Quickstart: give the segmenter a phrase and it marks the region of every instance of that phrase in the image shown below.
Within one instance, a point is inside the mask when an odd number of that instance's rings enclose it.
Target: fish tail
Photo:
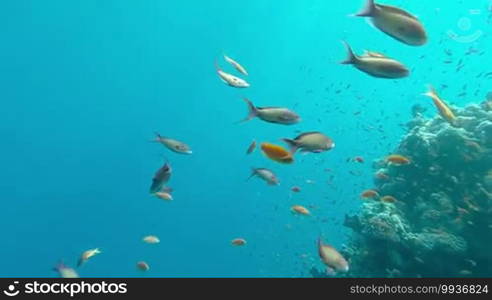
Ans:
[[[374,0],[367,0],[365,5],[363,9],[359,12],[355,14],[355,16],[360,17],[373,17],[375,14],[376,10],[376,6],[374,2]]]
[[[248,113],[247,117],[240,121],[238,122],[240,123],[248,121],[258,116],[258,110],[250,100],[246,98],[243,98],[243,99],[246,103],[248,106]]]
[[[250,176],[245,180],[248,181],[253,177],[256,176],[256,172],[257,173],[255,168],[252,167],[251,169],[251,173]]]
[[[221,71],[221,69],[219,65],[217,60],[215,60],[214,63],[215,68],[217,72]]]
[[[346,41],[342,41],[342,42],[345,46],[347,50],[348,58],[341,62],[341,64],[354,64],[356,63],[358,59],[356,55],[354,53],[351,47]]]
[[[437,93],[435,89],[432,85],[428,85],[428,91],[422,95],[427,96],[433,99],[436,99],[438,97]]]
[[[283,141],[287,144],[290,150],[290,153],[293,154],[297,151],[299,147],[298,143],[294,140],[286,138],[280,139]]]

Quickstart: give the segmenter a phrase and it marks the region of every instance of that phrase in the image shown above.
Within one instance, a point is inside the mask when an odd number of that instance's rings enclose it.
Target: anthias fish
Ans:
[[[217,63],[216,64],[216,70],[219,77],[224,83],[232,87],[239,88],[247,88],[251,85],[244,80],[231,74],[225,72],[219,67]]]
[[[453,112],[449,107],[444,100],[440,98],[435,89],[431,86],[429,86],[429,91],[423,95],[427,96],[431,98],[441,117],[451,124],[451,125],[455,125],[456,123],[456,117]]]
[[[166,183],[168,182],[171,176],[172,172],[171,166],[167,163],[165,163],[155,174],[152,180],[152,183],[150,189],[150,194],[154,194],[161,191]]]
[[[319,153],[333,149],[336,146],[333,140],[322,133],[318,132],[307,132],[301,134],[293,139],[286,139],[288,138],[281,139],[291,148],[291,153],[295,153],[299,149],[303,152]]]
[[[192,151],[190,147],[186,144],[180,141],[173,139],[161,136],[160,134],[156,132],[155,135],[156,135],[156,139],[154,141],[159,143],[163,145],[167,148],[174,152],[182,154],[192,154]]]
[[[250,100],[245,98],[246,99],[242,99],[247,103],[249,112],[247,117],[240,122],[245,122],[257,117],[262,120],[267,122],[285,125],[290,125],[298,123],[300,121],[300,117],[294,112],[286,108],[278,107],[256,107]]]
[[[420,46],[426,44],[427,40],[427,35],[423,25],[416,17],[402,9],[393,6],[389,6],[375,3],[374,0],[367,0],[365,8],[360,12],[356,14],[356,16],[363,17],[367,17],[371,18],[371,21],[374,26],[383,32],[397,40],[408,45],[415,46]]]
[[[54,271],[58,272],[61,278],[79,278],[79,276],[78,274],[73,268],[69,267],[63,263],[61,262],[54,267]]]
[[[252,172],[249,178],[257,176],[258,177],[265,181],[269,185],[279,185],[279,181],[276,175],[271,170],[264,168],[252,168]]]
[[[253,140],[247,149],[246,154],[248,155],[252,153],[253,153],[256,148],[256,141]]]
[[[375,54],[372,52],[366,52],[363,56],[359,56],[355,54],[349,44],[345,42],[343,42],[346,47],[348,54],[348,58],[340,63],[345,64],[350,64],[352,65],[361,71],[371,76],[379,78],[394,79],[403,78],[409,76],[409,71],[406,66],[398,61],[380,54]]]
[[[236,238],[231,241],[231,244],[234,246],[243,246],[247,244],[245,243],[247,243],[245,239],[241,238]]]
[[[77,265],[78,267],[85,263],[87,261],[94,256],[101,253],[101,251],[97,248],[93,249],[90,249],[82,253]]]
[[[289,164],[294,162],[294,160],[292,154],[281,146],[269,143],[262,143],[261,146],[262,152],[269,158],[274,161],[285,164]]]
[[[318,252],[320,257],[322,261],[328,268],[337,272],[348,272],[349,266],[347,261],[336,249],[329,245],[323,243],[321,239],[322,238],[318,238]]]
[[[237,71],[246,76],[248,76],[248,73],[244,67],[236,61],[226,55],[224,55],[224,57],[225,61],[232,65]]]

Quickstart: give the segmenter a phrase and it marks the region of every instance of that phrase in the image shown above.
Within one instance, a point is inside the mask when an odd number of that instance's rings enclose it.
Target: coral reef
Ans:
[[[452,125],[439,117],[427,120],[418,112],[414,114],[414,119],[407,124],[408,131],[394,152],[409,158],[412,162],[407,165],[388,164],[384,159],[374,162],[375,174],[385,174],[374,178],[375,188],[381,196],[390,195],[396,199],[395,203],[386,203],[375,200],[365,201],[361,210],[356,216],[346,216],[345,225],[353,230],[353,234],[342,252],[350,262],[351,272],[340,276],[360,277],[492,277],[492,98],[479,105],[470,105],[461,109],[453,108],[458,120]]]

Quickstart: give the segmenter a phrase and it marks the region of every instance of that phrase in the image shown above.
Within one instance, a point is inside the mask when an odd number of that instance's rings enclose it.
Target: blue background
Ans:
[[[98,247],[104,252],[78,270],[83,277],[159,276],[306,276],[310,266],[323,267],[317,257],[315,241],[319,235],[338,248],[350,233],[341,224],[346,213],[356,212],[360,205],[359,192],[372,186],[372,160],[392,152],[404,131],[401,125],[411,118],[410,109],[415,103],[427,107],[430,115],[436,114],[429,100],[421,95],[427,83],[449,86],[440,93],[454,105],[481,101],[490,88],[490,79],[475,78],[480,72],[490,72],[490,53],[483,47],[490,42],[488,1],[385,1],[416,14],[426,26],[431,41],[424,47],[407,47],[371,27],[363,19],[348,16],[361,8],[363,1],[288,0],[284,1],[124,1],[3,1],[0,5],[1,44],[0,49],[0,178],[1,218],[0,277],[58,276],[51,269],[59,259],[73,266],[83,250]],[[248,157],[244,153],[251,140],[273,142],[317,129],[334,138],[336,149],[319,155],[297,155],[295,165],[280,165],[267,160],[258,152]],[[397,81],[371,78],[350,66],[337,64],[347,56],[340,40],[347,40],[359,54],[368,49],[385,53],[404,62],[412,71],[411,77]],[[257,106],[286,106],[301,114],[302,123],[292,126],[281,126],[254,120],[237,126],[248,110],[240,98],[249,97]],[[214,60],[229,72],[234,73],[221,57],[225,52],[248,69],[251,88],[239,91],[222,84],[214,71]],[[168,159],[174,171],[170,184],[174,189],[174,201],[168,204],[147,194],[153,173]],[[189,143],[195,154],[182,157],[150,142],[154,131]],[[274,188],[257,179],[246,181],[252,167],[268,167],[276,172],[282,184]],[[481,38],[471,43],[459,43],[449,37],[449,29],[463,36],[481,29]],[[294,203],[310,207],[313,217],[294,217],[289,210]],[[159,245],[145,245],[140,239],[151,233],[161,238]],[[136,261],[147,260],[152,270],[144,274],[136,270]],[[233,248],[229,240],[243,236],[248,242],[247,247]],[[365,158],[365,164],[348,163],[346,159],[359,155]],[[464,55],[471,47],[485,51],[484,55]],[[460,27],[459,19],[465,17],[472,21],[470,28]],[[303,192],[292,195],[290,188],[297,184]],[[470,14],[470,9],[481,9],[481,14]],[[465,67],[455,72],[461,58]]]

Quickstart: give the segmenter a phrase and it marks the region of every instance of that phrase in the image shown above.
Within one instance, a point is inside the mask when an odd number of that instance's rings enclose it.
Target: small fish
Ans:
[[[253,153],[256,148],[257,143],[256,142],[254,139],[251,144],[249,146],[246,152],[247,155],[251,154],[252,153]]]
[[[393,59],[389,58],[385,56],[373,56],[369,55],[361,56],[357,56],[353,51],[349,44],[345,42],[343,42],[347,49],[348,55],[347,59],[341,62],[341,64],[348,64],[352,65],[361,71],[366,73],[371,76],[379,78],[394,79],[403,78],[408,76],[410,72],[403,64]]]
[[[429,97],[432,99],[434,104],[438,110],[439,113],[442,118],[452,125],[456,125],[456,117],[453,112],[445,102],[445,101],[441,99],[435,90],[432,86],[429,86],[429,91],[424,94],[424,95]]]
[[[404,156],[396,154],[392,154],[392,155],[387,156],[385,160],[387,163],[391,163],[397,165],[407,165],[411,163],[411,160],[408,158]]]
[[[288,138],[281,139],[290,147],[292,155],[299,149],[303,152],[322,153],[320,152],[328,151],[334,148],[335,144],[332,139],[323,134],[319,132],[305,132],[293,139],[286,139]]]
[[[322,238],[318,238],[318,252],[321,259],[324,264],[329,268],[337,272],[349,272],[349,266],[347,261],[336,249],[329,245],[323,243],[321,239]]]
[[[261,146],[262,152],[269,158],[274,161],[285,164],[289,164],[294,162],[294,160],[292,154],[288,151],[282,147],[280,146],[269,143],[262,143]]]
[[[231,244],[234,246],[243,246],[247,244],[245,243],[247,243],[245,239],[241,238],[236,238],[231,241]]]
[[[379,193],[377,191],[370,189],[368,190],[366,190],[361,193],[360,197],[364,199],[372,198],[376,198],[379,197]]]
[[[292,192],[297,193],[301,192],[301,188],[297,186],[293,186],[291,189]]]
[[[146,236],[142,239],[143,241],[144,242],[148,244],[156,244],[160,243],[160,239],[157,236],[151,235],[147,236]]]
[[[310,211],[306,208],[300,205],[295,205],[291,207],[291,211],[296,214],[303,215],[307,216],[310,215]]]
[[[375,178],[381,180],[389,180],[390,177],[385,173],[380,171],[376,173],[375,174]]]
[[[68,266],[61,262],[54,267],[54,271],[58,272],[61,278],[79,278],[79,276],[77,272],[72,268],[68,267]]]
[[[473,274],[472,271],[468,270],[461,270],[459,273],[460,274],[458,275],[469,276]]]
[[[86,251],[83,252],[80,257],[78,262],[77,267],[79,267],[91,258],[96,255],[101,253],[101,251],[97,248],[93,249],[90,249]]]
[[[226,84],[232,87],[239,88],[247,88],[251,85],[244,80],[231,74],[225,72],[219,67],[217,63],[216,64],[216,70],[221,80]]]
[[[171,176],[172,172],[171,166],[167,163],[165,163],[155,174],[153,178],[151,187],[150,188],[150,192],[151,194],[155,194],[163,189],[164,185],[168,182]]]
[[[248,106],[249,113],[247,117],[239,122],[245,122],[257,117],[262,120],[271,123],[286,125],[292,125],[300,122],[300,117],[294,112],[286,108],[278,107],[255,107],[253,103],[249,99],[245,98],[243,99]]]
[[[174,152],[181,154],[192,154],[192,151],[190,147],[186,144],[182,142],[169,138],[161,136],[160,134],[156,132],[156,138],[154,141],[159,143],[163,145],[167,148]]]
[[[249,178],[256,176],[267,182],[268,185],[279,185],[280,183],[276,175],[271,170],[264,168],[252,168],[252,172]]]
[[[237,71],[246,76],[248,76],[248,73],[244,67],[234,60],[226,55],[224,55],[224,57],[225,61],[232,65]]]
[[[162,200],[168,201],[172,201],[173,199],[172,195],[168,192],[162,191],[158,192],[157,191],[154,195],[158,198]]]
[[[416,17],[405,11],[397,7],[377,4],[372,0],[367,0],[365,8],[354,16],[361,17],[370,17],[373,25],[380,30],[391,37],[401,42],[411,46],[420,46],[426,44],[427,40],[427,34],[421,22]]]
[[[380,201],[387,203],[396,203],[397,201],[395,197],[388,195],[381,197]]]
[[[359,163],[363,163],[365,162],[364,158],[360,156],[357,156],[353,158],[352,161]]]
[[[141,261],[137,262],[137,268],[142,271],[144,271],[144,272],[149,270],[150,268],[150,266],[144,261]]]

